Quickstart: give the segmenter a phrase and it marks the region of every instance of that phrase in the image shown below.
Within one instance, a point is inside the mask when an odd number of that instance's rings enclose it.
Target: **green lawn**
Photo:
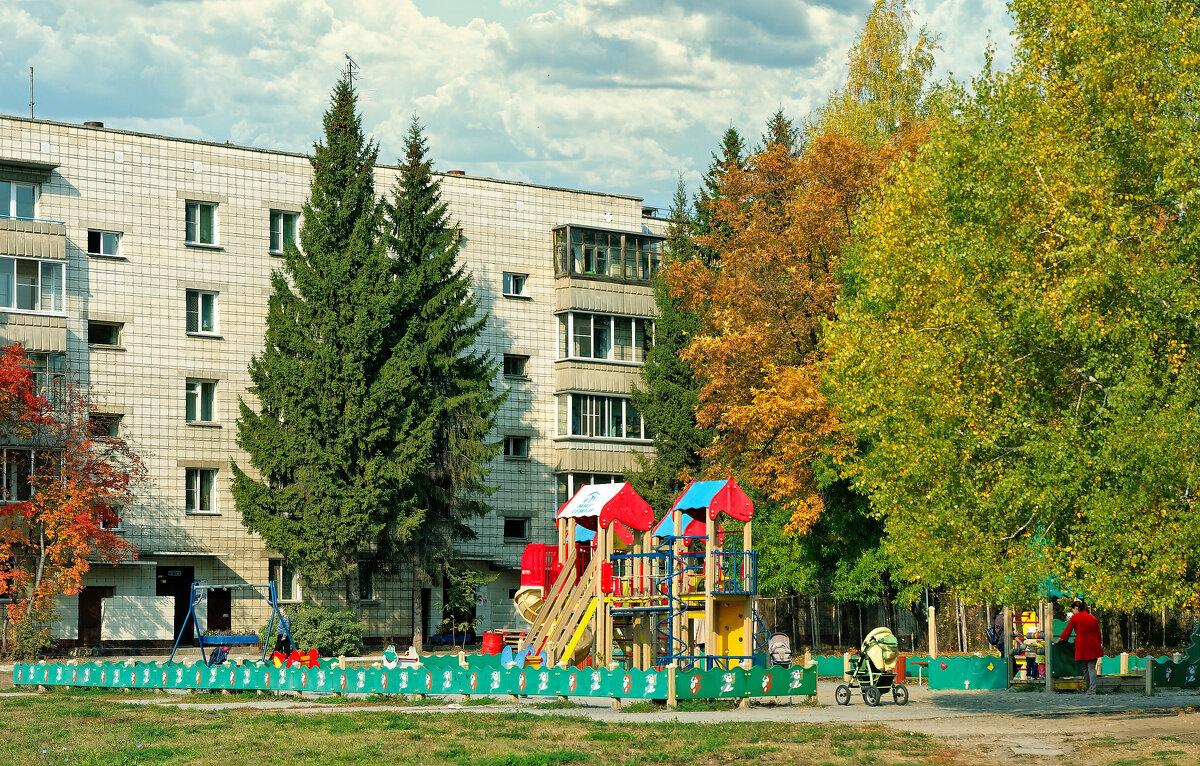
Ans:
[[[831,763],[883,764],[936,762],[946,764],[978,762],[969,754],[949,749],[933,739],[876,726],[857,727],[797,724],[727,723],[716,725],[638,722],[636,713],[616,724],[565,716],[482,712],[422,713],[400,706],[393,712],[355,711],[351,704],[334,712],[304,713],[233,710],[213,712],[187,711],[164,705],[129,706],[130,697],[96,692],[57,691],[46,695],[14,698],[0,702],[5,735],[0,741],[0,763],[94,765],[173,764],[468,764],[474,766],[535,766],[559,764],[721,764],[734,762],[808,764]]]

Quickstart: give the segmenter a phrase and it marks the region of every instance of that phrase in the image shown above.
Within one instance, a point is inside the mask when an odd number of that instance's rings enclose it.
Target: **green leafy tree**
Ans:
[[[847,268],[847,286],[830,339],[839,412],[865,445],[854,465],[857,484],[885,520],[889,553],[912,581],[1007,603],[1028,603],[1052,576],[1066,589],[1086,592],[1099,606],[1116,609],[1195,606],[1200,599],[1200,515],[1196,503],[1200,410],[1200,273],[1197,219],[1189,212],[1200,185],[1194,92],[1200,87],[1200,24],[1192,4],[1178,2],[1059,4],[1043,0],[1013,2],[1018,41],[1012,73],[985,71],[968,91],[960,88],[921,155],[899,170],[867,218]]]
[[[337,83],[324,119],[324,143],[316,143],[311,161],[314,175],[300,233],[300,248],[289,246],[283,256],[283,271],[273,273],[263,352],[252,359],[249,372],[258,409],[243,400],[240,405],[239,444],[248,454],[256,476],[232,461],[234,499],[244,525],[290,561],[309,582],[322,585],[343,582],[346,603],[359,612],[358,561],[386,529],[411,528],[418,520],[411,487],[417,474],[424,471],[432,447],[434,414],[426,411],[415,397],[416,373],[406,354],[396,353],[398,296],[386,247],[379,234],[383,219],[372,183],[378,148],[364,136],[351,81],[345,76]]]
[[[679,353],[701,329],[702,323],[698,313],[685,307],[682,298],[671,295],[667,273],[678,264],[698,257],[693,232],[694,225],[683,183],[680,178],[672,203],[664,271],[654,278],[653,286],[658,314],[655,324],[655,342],[641,371],[641,385],[634,384],[631,392],[632,402],[654,434],[655,457],[640,459],[639,471],[630,473],[627,478],[661,518],[688,480],[699,477],[702,462],[700,452],[712,439],[712,432],[696,424],[699,384],[692,370]]]
[[[443,593],[443,620],[440,627],[450,633],[451,644],[457,644],[457,638],[462,637],[464,646],[470,633],[476,630],[480,622],[477,611],[479,589],[497,579],[498,574],[481,572],[461,562],[456,562],[446,568]]]
[[[420,589],[445,569],[453,555],[453,543],[474,537],[468,523],[490,511],[486,499],[495,489],[486,483],[489,462],[499,454],[499,444],[486,442],[504,397],[492,385],[498,369],[488,354],[475,348],[487,321],[471,292],[469,275],[458,265],[459,228],[450,222],[419,123],[414,116],[405,143],[405,155],[385,215],[386,242],[391,258],[391,275],[397,288],[396,320],[389,338],[415,378],[410,400],[435,424],[429,433],[427,465],[415,476],[407,502],[417,513],[411,517],[401,517],[384,529],[378,549],[382,564],[409,565],[413,574],[414,644],[419,650],[423,640]]]

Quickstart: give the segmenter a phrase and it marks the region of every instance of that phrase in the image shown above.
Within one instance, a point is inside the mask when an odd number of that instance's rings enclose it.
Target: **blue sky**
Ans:
[[[652,205],[667,207],[679,172],[694,190],[724,129],[732,123],[753,144],[777,107],[798,120],[813,112],[844,79],[846,56],[871,6],[865,0],[252,0],[5,0],[0,3],[0,113],[29,115],[29,66],[36,67],[35,116],[66,122],[100,120],[112,127],[305,152],[317,137],[330,90],[349,54],[358,62],[364,124],[381,145],[381,160],[395,161],[412,114],[423,122],[436,168],[535,183],[638,195]],[[985,45],[992,39],[1000,67],[1008,63],[1012,23],[1001,0],[910,0],[916,22],[942,37],[937,74],[968,78],[982,67]]]

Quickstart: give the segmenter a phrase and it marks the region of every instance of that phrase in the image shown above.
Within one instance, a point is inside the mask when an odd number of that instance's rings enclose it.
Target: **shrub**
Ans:
[[[286,606],[290,631],[297,650],[305,652],[315,649],[320,655],[328,657],[343,655],[355,656],[362,653],[365,626],[361,619],[350,611],[341,611],[302,603]],[[260,639],[265,639],[267,625],[259,631]],[[272,637],[273,642],[280,631],[277,624]]]
[[[20,622],[10,623],[9,649],[13,658],[18,661],[30,662],[47,653],[55,646],[55,640],[50,636],[50,627],[42,627],[32,620],[25,620]]]

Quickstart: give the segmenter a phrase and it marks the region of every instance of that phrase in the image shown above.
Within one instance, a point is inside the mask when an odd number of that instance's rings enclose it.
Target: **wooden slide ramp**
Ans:
[[[576,563],[575,553],[573,549],[551,588],[549,595],[542,604],[536,619],[519,648],[519,652],[529,649],[531,653],[536,654],[545,651],[551,666],[563,660],[578,646],[585,643],[586,626],[596,611],[596,579],[599,575],[599,557],[594,557],[576,582],[572,582]]]

